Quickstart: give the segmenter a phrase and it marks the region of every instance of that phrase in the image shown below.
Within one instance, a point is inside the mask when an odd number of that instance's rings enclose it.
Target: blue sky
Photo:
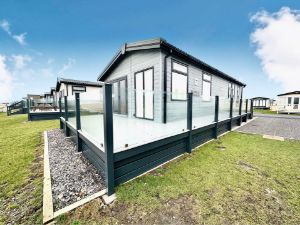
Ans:
[[[43,93],[56,83],[57,76],[88,80],[96,80],[98,75],[123,43],[156,37],[163,37],[169,42],[217,68],[239,79],[247,84],[245,97],[262,96],[274,97],[279,93],[288,89],[282,85],[282,80],[276,78],[272,80],[269,70],[264,70],[261,64],[263,59],[254,54],[258,46],[250,41],[250,36],[257,28],[255,23],[249,19],[258,12],[265,10],[271,13],[277,12],[283,7],[288,7],[292,10],[300,9],[300,1],[271,1],[267,0],[223,1],[119,1],[60,1],[56,0],[48,1],[12,1],[0,1],[0,20],[3,26],[0,30],[0,56],[2,56],[2,72],[12,77],[11,82],[12,95],[4,95],[11,89],[3,87],[0,91],[0,100],[4,101],[4,96],[10,101],[19,99],[29,93]],[[4,29],[3,21],[9,22],[9,31]]]

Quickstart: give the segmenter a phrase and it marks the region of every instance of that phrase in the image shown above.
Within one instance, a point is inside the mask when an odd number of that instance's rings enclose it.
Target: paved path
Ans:
[[[265,116],[260,116],[254,120],[243,126],[237,129],[237,131],[239,131],[264,135],[268,135],[277,136],[283,137],[287,139],[295,139],[300,140],[300,117],[298,116],[283,117],[279,117],[275,114],[274,116],[270,115]]]

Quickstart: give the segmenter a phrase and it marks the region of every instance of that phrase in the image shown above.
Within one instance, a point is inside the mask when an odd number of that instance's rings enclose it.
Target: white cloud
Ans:
[[[25,36],[26,38],[27,33],[23,33],[19,35],[13,35],[12,37],[21,45],[26,45]]]
[[[5,102],[9,101],[12,95],[13,89],[13,77],[11,73],[7,68],[6,63],[6,57],[2,55],[0,55],[0,102]]]
[[[11,35],[10,29],[10,25],[7,20],[3,20],[1,21],[0,22],[0,27],[6,32],[10,35]]]
[[[254,31],[251,35],[251,42],[255,44],[256,49],[255,53],[261,61],[262,68],[269,78],[280,83],[285,91],[292,91],[300,89],[300,34],[300,11],[291,9],[287,7],[282,7],[278,12],[272,13],[264,11],[257,12],[256,14],[251,17],[250,21],[256,24],[256,27]]]
[[[17,34],[13,34],[10,28],[10,25],[8,21],[6,20],[1,20],[0,23],[0,28],[2,28],[7,34],[21,45],[26,45],[26,41],[25,39],[27,34],[26,32],[18,35]]]
[[[65,71],[71,68],[75,63],[75,59],[69,58],[67,64],[66,62],[60,70],[59,70],[58,74],[59,76],[63,75]]]
[[[15,69],[18,70],[23,69],[27,64],[27,63],[32,61],[32,58],[30,56],[26,55],[12,55],[12,59],[13,59],[15,65]]]

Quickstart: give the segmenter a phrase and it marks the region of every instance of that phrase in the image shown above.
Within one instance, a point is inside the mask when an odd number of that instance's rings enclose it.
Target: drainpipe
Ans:
[[[167,53],[164,58],[164,79],[163,83],[164,81],[163,92],[163,123],[167,123],[167,58],[172,54],[172,50],[169,50],[171,51]]]

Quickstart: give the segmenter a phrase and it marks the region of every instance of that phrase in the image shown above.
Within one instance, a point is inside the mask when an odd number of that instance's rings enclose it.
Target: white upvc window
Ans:
[[[208,73],[203,73],[202,80],[202,99],[205,101],[209,101],[211,98],[211,89],[212,79],[211,75],[207,74]]]
[[[171,100],[175,100],[182,101],[187,99],[188,75],[188,69],[187,65],[185,65],[176,61],[172,61],[171,85],[171,89],[172,95]]]

